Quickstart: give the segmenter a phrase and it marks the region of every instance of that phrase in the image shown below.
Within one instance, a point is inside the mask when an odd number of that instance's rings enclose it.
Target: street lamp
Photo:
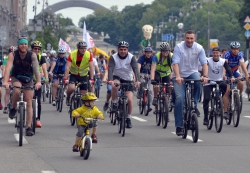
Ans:
[[[203,8],[202,3],[198,1],[195,1],[191,2],[191,4],[190,9],[196,11],[198,7],[201,9]],[[197,17],[195,13],[195,33],[197,29]]]
[[[177,22],[177,16],[174,16],[172,12],[172,15],[169,16],[169,22],[173,22],[171,21]]]
[[[203,1],[208,3],[208,12],[207,10],[208,16],[208,21],[207,32],[208,36],[207,34],[208,39],[207,37],[208,41],[207,53],[207,57],[211,56],[210,55],[210,0],[205,0]],[[215,0],[212,1],[215,2]]]
[[[179,12],[179,16],[182,17],[183,17],[186,12],[186,16],[189,16],[190,15],[188,10],[184,9],[180,9]]]
[[[178,25],[177,26],[180,31],[178,32],[180,33],[176,33],[176,42],[178,42],[183,41],[184,35],[183,31],[182,33],[184,26],[184,24],[182,23],[178,23]]]

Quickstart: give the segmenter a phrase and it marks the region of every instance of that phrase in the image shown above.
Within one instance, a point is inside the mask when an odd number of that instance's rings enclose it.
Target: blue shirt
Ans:
[[[53,72],[57,74],[63,74],[64,73],[66,68],[66,64],[67,62],[65,58],[63,58],[57,57],[59,58],[52,60],[55,62],[56,62],[55,68],[54,68]]]
[[[234,67],[237,69],[233,70],[234,71],[238,69],[237,65],[238,67],[240,64],[240,62],[244,62],[244,60],[242,52],[239,52],[237,56],[233,56],[231,51],[228,51],[224,56],[225,59],[228,60],[228,64],[231,68],[235,68]]]
[[[153,58],[152,55],[150,58],[146,58],[145,55],[143,55],[139,57],[137,63],[141,64],[140,74],[141,73],[150,74],[151,67]]]
[[[207,64],[207,61],[204,49],[203,48],[201,45],[195,42],[193,44],[191,48],[187,47],[185,41],[182,41],[182,42],[176,45],[174,49],[174,53],[172,59],[172,64],[178,64],[179,66],[179,71],[180,77],[187,77],[196,72],[198,72],[198,61],[200,61],[201,65]],[[175,76],[175,74],[172,75]]]

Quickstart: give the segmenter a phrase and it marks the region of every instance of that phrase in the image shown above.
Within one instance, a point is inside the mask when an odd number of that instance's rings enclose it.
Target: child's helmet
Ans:
[[[87,92],[87,93],[83,95],[81,99],[84,101],[88,101],[97,100],[97,98],[95,94],[91,92]]]

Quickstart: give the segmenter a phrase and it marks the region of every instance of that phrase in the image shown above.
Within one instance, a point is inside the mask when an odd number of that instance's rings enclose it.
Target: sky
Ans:
[[[89,0],[89,1],[97,3],[109,9],[111,8],[109,7],[116,5],[118,6],[118,10],[121,11],[125,6],[139,4],[139,3],[150,4],[154,1],[152,0],[122,0],[124,1],[116,0]],[[57,12],[55,13],[61,13],[65,18],[68,17],[72,19],[74,24],[77,26],[78,26],[78,22],[80,18],[88,15],[93,13],[93,10],[85,8],[66,8],[68,9],[64,9]],[[35,5],[35,1],[37,0],[28,0],[27,13],[27,24],[29,20],[34,18],[33,6]],[[40,2],[41,3],[37,5],[37,14],[39,14],[42,10],[42,2],[47,0],[39,0]],[[62,0],[48,0],[49,5],[51,5],[61,1],[64,1]]]

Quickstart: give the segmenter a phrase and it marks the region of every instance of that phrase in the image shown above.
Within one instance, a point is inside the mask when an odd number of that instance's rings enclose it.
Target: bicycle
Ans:
[[[212,85],[213,87],[210,97],[210,104],[209,108],[208,115],[209,124],[207,125],[207,129],[210,130],[212,129],[213,123],[213,119],[215,119],[215,128],[218,133],[221,132],[223,124],[223,112],[224,114],[223,108],[222,93],[219,86],[220,83],[224,81],[213,81],[211,80],[209,81],[215,83],[215,85]]]
[[[52,102],[52,82],[50,82],[48,86],[47,93],[49,100],[50,105]]]
[[[46,85],[44,80],[41,80],[42,87],[41,88],[41,95],[43,102],[46,102]]]
[[[229,104],[228,109],[229,117],[230,118],[226,119],[226,124],[228,125],[232,124],[231,123],[233,117],[233,123],[234,127],[238,127],[240,119],[240,98],[239,94],[240,92],[238,88],[237,89],[237,84],[239,80],[244,81],[245,79],[246,78],[242,78],[240,79],[234,79],[236,80],[232,83],[230,83],[230,87],[229,100]]]
[[[159,86],[159,91],[157,95],[157,106],[155,106],[156,121],[156,125],[159,126],[160,126],[161,123],[163,125],[161,126],[165,129],[167,127],[169,120],[169,104],[171,107],[170,100],[170,95],[169,93],[170,91],[173,87],[171,83],[157,83],[155,84]]]
[[[20,101],[17,102],[17,109],[18,115],[15,116],[16,120],[15,127],[15,129],[16,127],[19,134],[19,146],[22,146],[23,144],[23,127],[27,126],[26,125],[26,108],[27,102],[24,101],[24,95],[23,90],[26,89],[32,89],[33,91],[34,87],[32,86],[20,86],[22,87],[16,86],[10,86],[11,89],[17,88],[20,89]],[[34,126],[34,124],[31,125]],[[34,113],[33,116],[34,118]],[[33,101],[32,102],[33,104]]]
[[[76,121],[76,118],[72,117],[72,112],[73,110],[78,108],[78,107],[82,106],[82,101],[81,99],[82,95],[79,90],[81,88],[79,88],[82,84],[86,84],[88,82],[76,82],[76,86],[75,89],[71,95],[70,100],[70,106],[69,110],[70,118],[70,122],[71,126],[74,126]]]
[[[134,86],[133,82],[129,82],[125,83],[115,83],[113,84],[117,87],[119,87],[120,85],[121,95],[119,98],[118,102],[119,108],[118,106],[118,111],[112,112],[115,113],[115,118],[118,122],[118,133],[121,133],[123,138],[125,135],[125,131],[126,121],[128,114],[128,99],[126,93],[130,88],[130,87],[134,87]]]
[[[84,158],[83,159],[87,160],[89,158],[90,152],[92,149],[92,138],[90,136],[90,130],[93,126],[93,123],[99,120],[95,119],[97,118],[92,119],[94,118],[85,118],[81,117],[87,125],[85,129],[85,131],[82,137],[81,136],[81,140],[78,143],[79,150],[80,152],[80,156]]]
[[[56,101],[55,99],[56,103],[56,107],[57,111],[61,112],[62,111],[64,96],[64,85],[63,80],[64,74],[54,74],[54,76],[56,79],[57,77],[59,82],[56,95]]]
[[[192,131],[192,138],[194,143],[196,143],[198,141],[199,133],[199,129],[197,116],[194,105],[194,83],[197,82],[201,82],[199,78],[199,80],[189,79],[184,79],[185,87],[185,101],[183,113],[183,123],[184,127],[183,129],[184,133],[182,136],[183,139],[186,139],[188,133],[188,129]]]
[[[147,74],[141,74],[141,78],[142,80],[141,85],[144,86],[140,88],[142,88],[142,91],[139,91],[142,93],[140,98],[138,102],[137,103],[139,107],[139,110],[140,114],[145,114],[143,115],[148,116],[148,114],[150,110],[150,101],[151,99],[149,85],[149,75]]]

